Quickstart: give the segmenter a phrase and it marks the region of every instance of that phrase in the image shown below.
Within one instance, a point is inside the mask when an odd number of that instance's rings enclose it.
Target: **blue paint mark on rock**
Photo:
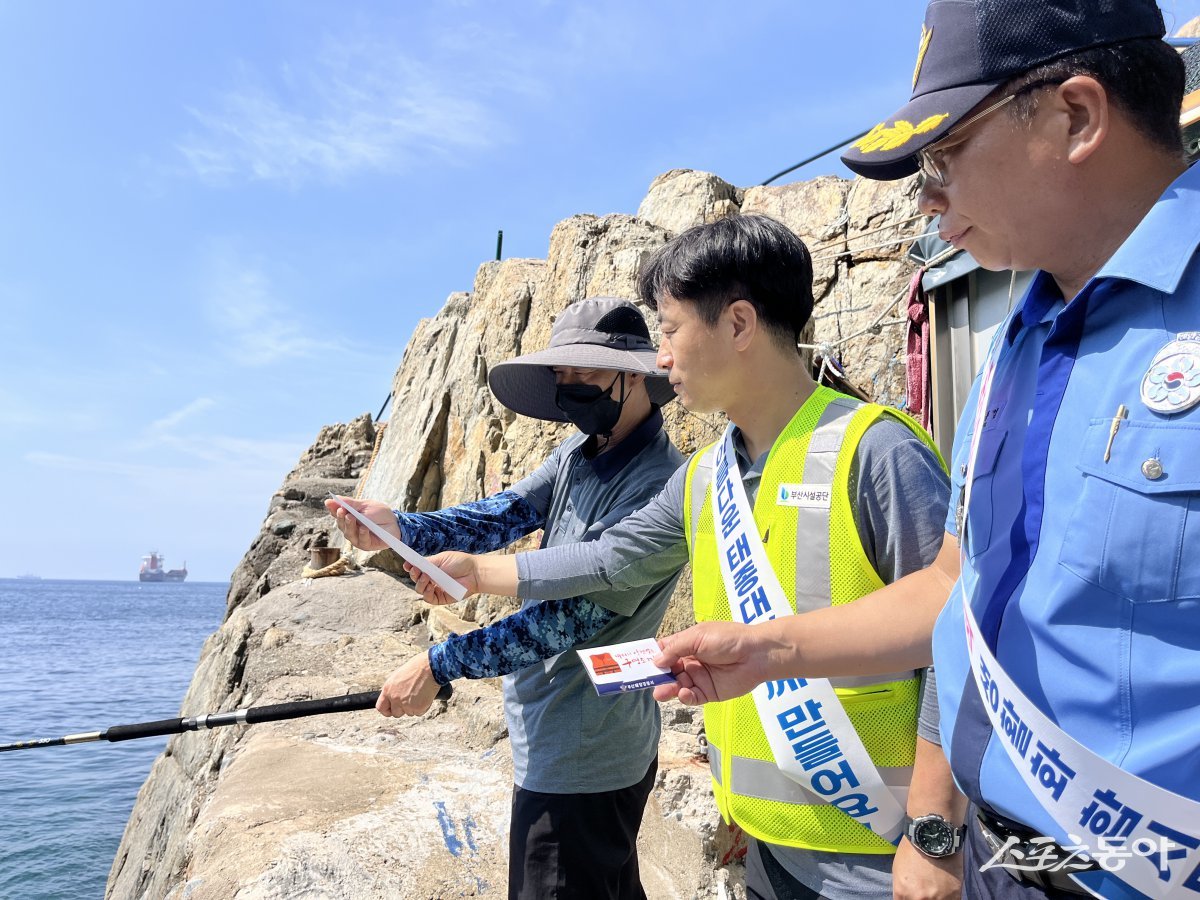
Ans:
[[[437,800],[434,805],[438,812],[438,821],[442,830],[444,841],[452,856],[459,857],[462,851],[462,844],[457,835],[453,821],[447,811],[445,803]]]
[[[473,832],[477,826],[472,817],[468,815],[463,821],[464,836],[467,844],[473,855],[478,854],[478,847],[475,841]]]

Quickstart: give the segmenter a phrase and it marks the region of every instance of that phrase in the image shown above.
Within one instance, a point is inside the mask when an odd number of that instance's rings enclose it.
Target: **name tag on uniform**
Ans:
[[[831,504],[832,484],[780,484],[777,496],[777,505],[805,508],[828,509]]]

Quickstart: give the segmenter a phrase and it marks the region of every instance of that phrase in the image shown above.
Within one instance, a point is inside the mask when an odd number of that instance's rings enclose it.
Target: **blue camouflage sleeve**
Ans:
[[[546,601],[530,606],[491,625],[462,635],[455,635],[429,649],[429,662],[435,680],[441,685],[459,678],[480,679],[508,674],[554,656],[588,639],[597,633],[618,615],[584,598]]]
[[[405,542],[423,556],[447,550],[455,550],[472,553],[483,553],[501,549],[544,525],[545,517],[525,498],[513,491],[507,490],[486,498],[427,513],[408,513],[396,511],[395,516]]]

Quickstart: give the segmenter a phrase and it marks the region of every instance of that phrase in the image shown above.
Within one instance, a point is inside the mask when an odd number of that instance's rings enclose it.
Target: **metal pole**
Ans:
[[[503,232],[502,230],[498,230],[496,248],[496,261],[500,261],[502,256]]]
[[[378,422],[381,418],[392,398],[392,392],[389,392],[379,411],[375,417],[375,421]]]

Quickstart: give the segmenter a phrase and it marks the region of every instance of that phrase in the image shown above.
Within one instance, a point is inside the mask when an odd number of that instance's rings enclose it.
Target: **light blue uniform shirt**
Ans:
[[[955,509],[962,490],[972,431],[982,427],[965,537],[964,571],[933,633],[943,742],[959,785],[970,798],[1039,833],[1069,840],[1034,798],[989,727],[968,663],[960,593],[975,597],[974,613],[999,662],[1025,694],[1066,732],[1109,762],[1178,794],[1200,801],[1200,717],[1195,711],[1200,693],[1200,406],[1170,415],[1154,412],[1140,400],[1140,385],[1156,354],[1180,333],[1200,330],[1200,167],[1194,167],[1174,183],[1094,279],[1067,305],[1046,273],[1038,273],[1007,332],[983,423],[975,422],[977,381],[956,437],[952,466],[952,504],[947,530],[956,534]],[[1104,458],[1113,419],[1122,403],[1129,411]],[[1162,466],[1161,478],[1147,478],[1142,465],[1152,458]]]

